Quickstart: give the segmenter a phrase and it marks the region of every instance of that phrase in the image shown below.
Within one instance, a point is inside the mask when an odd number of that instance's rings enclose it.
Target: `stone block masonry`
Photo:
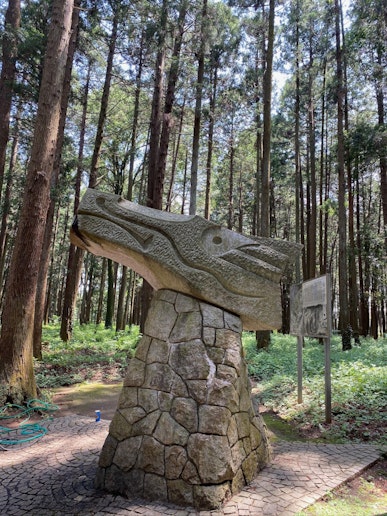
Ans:
[[[148,315],[144,333],[136,351],[135,357],[130,361],[116,413],[111,423],[108,436],[101,452],[96,482],[97,487],[127,496],[162,501],[209,510],[217,508],[251,481],[259,470],[269,462],[270,451],[265,426],[251,400],[251,389],[241,343],[242,322],[238,316],[184,294],[169,290],[160,290],[155,293]]]

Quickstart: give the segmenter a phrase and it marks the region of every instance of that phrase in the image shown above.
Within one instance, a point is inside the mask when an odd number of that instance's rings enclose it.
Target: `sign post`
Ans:
[[[290,333],[297,336],[297,359],[298,381],[298,403],[302,403],[302,359],[303,337],[306,336],[324,339],[325,375],[325,416],[327,424],[331,422],[331,379],[330,356],[331,318],[331,285],[330,274],[325,275],[315,279],[309,280],[301,284],[292,286],[290,292],[290,310],[291,316],[290,329]]]
[[[327,335],[324,339],[325,370],[325,422],[328,424],[332,422],[331,397],[331,361],[330,357],[331,337],[332,320],[331,311],[331,279],[330,274],[326,274],[326,287],[327,297],[326,295],[327,303],[326,307],[327,317]]]

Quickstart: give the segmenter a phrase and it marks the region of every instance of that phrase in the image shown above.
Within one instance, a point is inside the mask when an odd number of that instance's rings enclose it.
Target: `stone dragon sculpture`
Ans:
[[[284,241],[267,238],[247,236],[224,228],[199,216],[185,216],[148,208],[126,200],[119,196],[88,189],[83,197],[71,230],[71,240],[74,244],[99,256],[107,257],[134,270],[149,282],[155,290],[168,289],[187,294],[239,315],[245,330],[266,330],[278,328],[281,324],[280,281],[289,266],[299,254],[300,246]]]

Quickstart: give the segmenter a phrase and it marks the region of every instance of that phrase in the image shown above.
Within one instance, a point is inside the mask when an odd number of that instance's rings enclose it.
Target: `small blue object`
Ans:
[[[101,419],[101,411],[99,410],[97,410],[95,411],[96,415],[96,420],[94,421],[99,422]]]

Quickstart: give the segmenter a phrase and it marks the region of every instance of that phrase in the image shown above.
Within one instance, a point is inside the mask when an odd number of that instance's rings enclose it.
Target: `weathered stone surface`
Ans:
[[[255,452],[252,452],[247,456],[242,465],[243,472],[246,480],[249,482],[253,479],[257,471],[258,466],[257,457]]]
[[[240,440],[239,439],[231,449],[232,458],[234,466],[236,470],[237,471],[241,466],[243,462],[246,458],[246,454],[245,449],[243,445],[243,441]]]
[[[191,296],[240,316],[245,329],[254,330],[274,329],[281,326],[280,280],[288,266],[299,254],[300,246],[283,241],[259,237],[252,237],[231,231],[201,217],[179,215],[152,209],[126,201],[121,197],[89,189],[83,197],[71,233],[71,239],[73,243],[97,255],[106,257],[130,267],[146,279],[155,290],[168,289]],[[165,303],[162,312],[150,313],[145,334],[165,340],[171,331],[173,300]],[[161,314],[168,312],[168,323]]]
[[[225,311],[224,314],[225,328],[233,331],[239,333],[242,331],[242,325],[241,320],[237,315],[229,313],[230,312]]]
[[[171,358],[170,362],[174,371],[185,380],[195,379],[194,380],[207,378],[210,372],[210,365],[203,342],[198,339],[192,341],[184,342],[174,346],[171,352]]]
[[[231,487],[229,482],[226,482],[220,485],[208,486],[199,485],[194,487],[194,505],[201,508],[210,510],[213,509],[220,508],[223,503],[228,500],[231,496]]]
[[[153,362],[167,364],[169,359],[169,346],[167,342],[159,339],[152,339],[151,343],[149,347],[147,358],[147,363],[155,363]]]
[[[183,312],[179,314],[177,320],[168,340],[174,343],[179,342],[183,342],[190,341],[201,338],[202,328],[201,323],[202,321],[200,312],[197,311],[193,312]]]
[[[196,299],[190,296],[179,294],[177,294],[175,305],[175,308],[178,313],[189,312],[195,312],[199,311],[199,301]]]
[[[205,303],[200,303],[200,308],[202,313],[203,321],[203,327],[220,328],[224,328],[224,311],[213,306]]]
[[[187,463],[187,453],[185,447],[173,445],[165,448],[165,475],[167,479],[177,479],[181,476],[182,472]]]
[[[220,379],[226,380],[227,381],[234,385],[238,378],[238,374],[235,368],[227,365],[219,364],[217,367],[217,377]],[[241,391],[243,388],[242,386]]]
[[[154,432],[154,436],[161,442],[165,445],[169,445],[176,444],[183,446],[185,446],[187,443],[189,435],[188,431],[181,425],[176,422],[167,412],[163,412],[161,416],[157,426]]]
[[[188,390],[189,394],[197,403],[201,404],[206,402],[207,398],[207,389],[208,385],[207,380],[187,380],[186,383]]]
[[[230,480],[234,477],[233,463],[227,437],[219,436],[210,436],[198,433],[190,436],[187,447],[188,455],[197,468],[198,474],[203,484],[218,484],[226,480]]]
[[[166,364],[158,364],[154,363],[147,366],[146,377],[143,386],[147,388],[167,392],[171,392],[176,395],[184,396],[188,393],[181,378],[176,373],[170,365]]]
[[[126,378],[130,378],[130,384],[132,387],[136,386],[140,386],[144,383],[145,367],[145,362],[136,358],[132,358],[129,363],[128,370],[127,368]]]
[[[238,431],[238,436],[241,440],[245,437],[250,435],[250,420],[248,414],[245,412],[240,412],[236,414],[236,420]]]
[[[221,406],[228,407],[233,414],[239,411],[239,397],[237,389],[233,385],[226,381],[216,378],[211,383],[208,388],[207,403],[211,405],[217,405]]]
[[[127,472],[123,472],[115,473],[112,477],[113,482],[118,480],[119,484],[123,486],[119,492],[119,493],[125,496],[129,497],[133,496],[136,497],[140,496],[143,492],[144,488],[144,483],[145,473],[141,470],[137,469],[133,469]],[[112,489],[108,489],[106,490],[112,491]],[[117,477],[120,475],[119,480]]]
[[[225,407],[214,406],[208,405],[203,405],[199,407],[199,433],[218,435],[226,435],[229,426],[229,422],[231,418],[231,413],[229,409]]]
[[[117,447],[118,441],[110,434],[109,434],[105,441],[100,455],[98,464],[100,468],[104,468],[110,466],[112,457],[114,456]]]
[[[152,437],[148,436],[144,436],[141,447],[138,454],[137,464],[137,468],[148,473],[154,473],[163,476],[165,472],[164,455],[164,446]]]
[[[157,410],[147,414],[147,415],[132,425],[132,436],[143,435],[151,435],[153,432],[160,417],[161,413],[159,410]]]
[[[150,306],[145,325],[144,333],[149,336],[161,340],[166,340],[169,336],[177,318],[177,314],[174,308],[174,305],[168,302],[164,302],[160,300],[158,308],[153,305]]]
[[[245,485],[245,480],[244,475],[242,469],[239,469],[236,474],[232,481],[231,488],[232,495],[233,494],[235,494],[239,492]]]
[[[172,405],[171,414],[174,419],[187,430],[191,433],[197,432],[198,428],[198,410],[197,403],[191,398],[175,398]]]
[[[152,389],[144,389],[138,388],[138,404],[143,410],[147,412],[151,412],[159,408],[158,396],[156,391]]]
[[[128,421],[125,418],[118,410],[114,416],[110,424],[109,431],[110,435],[119,441],[121,441],[131,436],[131,432],[132,428]]]
[[[168,488],[168,497],[170,502],[179,505],[193,505],[193,486],[185,482],[181,478],[176,480],[171,480],[167,482]]]
[[[240,345],[240,334],[234,331],[227,329],[218,329],[216,332],[216,338],[215,345],[224,349],[227,349],[227,351],[234,350],[239,353],[241,352]]]
[[[201,483],[197,470],[196,466],[190,461],[187,461],[181,476],[185,481],[192,485],[197,485]]]
[[[215,342],[216,331],[215,328],[209,327],[203,327],[203,341],[205,345],[209,346],[213,346]]]
[[[147,499],[154,500],[167,501],[168,497],[167,496],[167,486],[166,479],[157,475],[151,474],[147,473],[149,474],[145,474],[144,483],[144,490],[147,494]]]
[[[169,412],[171,409],[173,401],[176,397],[171,393],[163,392],[161,391],[157,392],[156,390],[158,397],[158,401],[160,410]]]
[[[126,427],[131,426],[138,421],[144,418],[147,414],[147,412],[141,406],[137,406],[135,407],[125,408],[121,409],[116,414],[122,415],[124,419],[123,423],[124,425],[126,421]],[[114,424],[115,420],[115,418],[113,418],[112,424]]]
[[[210,305],[191,300],[182,294],[160,291],[155,294],[151,309],[156,313],[155,305],[162,310],[167,303],[174,308],[164,315],[171,319],[163,325],[170,328],[170,334],[163,340],[145,335],[138,347],[141,359],[136,354],[128,371],[118,408],[110,427],[110,432],[101,454],[96,482],[99,487],[126,495],[165,500],[182,505],[193,505],[199,509],[213,509],[220,506],[233,493],[238,492],[268,460],[269,452],[265,428],[251,401],[251,387],[242,353],[240,332],[233,331],[239,326],[234,316],[215,307],[212,315]],[[206,343],[203,337],[205,328],[213,330],[210,344]],[[216,327],[203,326],[202,313],[208,325],[211,321]],[[183,340],[194,335],[194,340]]]
[[[113,463],[119,468],[123,471],[129,471],[136,463],[143,437],[142,436],[138,436],[129,438],[119,443],[118,444],[114,454]]]
[[[124,386],[120,394],[119,402],[119,406],[123,408],[133,407],[137,405],[138,399],[138,389],[135,387],[130,387]]]
[[[236,414],[234,414],[230,419],[228,428],[227,435],[229,442],[230,447],[232,447],[238,440],[238,430],[236,420]]]
[[[146,362],[149,348],[152,338],[147,335],[144,335],[140,341],[136,349],[136,358],[143,361],[144,362]]]

